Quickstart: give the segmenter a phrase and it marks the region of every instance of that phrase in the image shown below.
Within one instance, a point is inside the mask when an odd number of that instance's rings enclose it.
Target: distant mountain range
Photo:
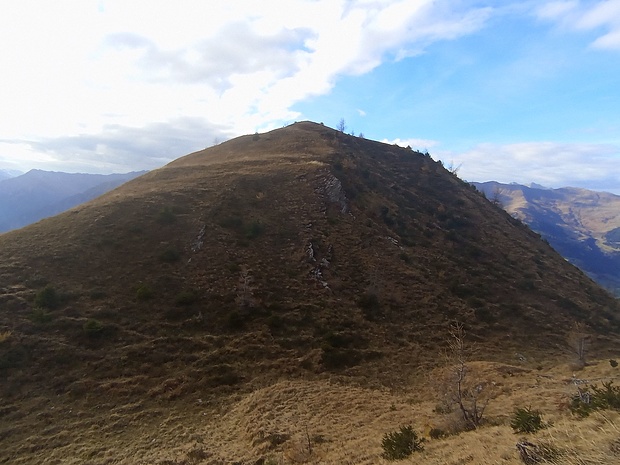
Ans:
[[[123,174],[100,175],[94,174],[75,174],[37,170],[32,170],[24,174],[13,177],[14,172],[6,171],[0,171],[0,233],[25,226],[44,218],[58,214],[77,205],[93,199],[146,172],[134,172]]]
[[[0,169],[0,181],[10,178],[19,176],[20,175],[24,173],[18,171],[12,170],[8,170]]]
[[[570,262],[579,267],[600,284],[612,291],[615,295],[620,296],[620,196],[608,193],[576,188],[549,189],[538,185],[527,186],[516,184],[503,184],[495,182],[471,183],[493,202],[497,202],[509,213],[527,224],[545,239]]]

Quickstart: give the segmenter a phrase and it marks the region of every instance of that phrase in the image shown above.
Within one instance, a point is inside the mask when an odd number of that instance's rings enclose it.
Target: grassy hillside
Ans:
[[[591,359],[618,354],[618,303],[527,228],[428,157],[414,151],[341,134],[321,125],[305,122],[268,133],[245,136],[187,156],[69,212],[0,237],[0,366],[2,398],[1,459],[6,463],[185,463],[333,462],[351,454],[351,463],[376,463],[383,429],[412,421],[419,429],[436,417],[431,407],[442,403],[436,376],[445,366],[444,354],[452,323],[462,322],[486,385],[516,375],[528,385],[571,359],[567,341],[573,326],[580,323]],[[488,388],[490,424],[506,429],[506,402],[499,392]],[[315,445],[307,457],[294,455],[305,434]],[[448,444],[461,454],[458,437],[452,436]]]

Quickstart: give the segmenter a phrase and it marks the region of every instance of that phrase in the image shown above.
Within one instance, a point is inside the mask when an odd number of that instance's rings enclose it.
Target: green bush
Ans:
[[[322,348],[321,361],[322,365],[329,370],[338,370],[354,366],[359,364],[362,358],[362,354],[359,350],[346,348],[335,348],[324,345]]]
[[[542,421],[541,411],[536,410],[532,410],[530,406],[526,408],[517,408],[514,413],[510,425],[515,433],[533,433],[548,426],[547,424]]]
[[[237,215],[233,215],[222,219],[219,223],[219,225],[227,229],[231,229],[237,231],[241,231],[243,227],[243,219]]]
[[[399,431],[390,432],[385,434],[382,440],[382,444],[383,452],[382,457],[388,460],[400,460],[409,456],[414,452],[423,450],[423,446],[424,438],[419,438],[417,434],[413,429],[411,425],[406,426],[401,426]]]
[[[618,366],[618,362],[614,359],[610,359],[610,361],[609,362],[611,367],[616,368]]]
[[[231,311],[228,315],[226,323],[227,328],[231,331],[237,331],[243,329],[247,320],[240,313],[236,311]]]
[[[93,289],[90,293],[90,298],[93,300],[99,300],[107,297],[108,295],[106,291],[101,289]]]
[[[258,221],[253,221],[253,222],[246,226],[245,229],[245,237],[248,239],[253,239],[258,237],[264,233],[265,228],[263,224],[262,224]]]
[[[277,315],[270,315],[267,321],[267,324],[271,332],[276,332],[285,328],[286,326],[285,321],[281,316]]]
[[[94,337],[99,335],[103,332],[104,328],[103,324],[97,320],[93,319],[89,319],[84,323],[83,328],[84,332],[90,337]]]
[[[374,321],[379,317],[381,310],[381,305],[378,297],[376,293],[369,291],[360,296],[357,300],[357,304],[359,308],[361,308],[365,318],[370,321]]]
[[[160,211],[157,216],[156,221],[160,224],[171,224],[175,222],[177,218],[176,215],[173,210],[169,207],[166,207]]]
[[[584,417],[597,410],[620,410],[620,386],[613,386],[613,381],[606,382],[608,383],[603,382],[601,387],[594,385],[587,387],[583,390],[579,389],[577,394],[572,399],[569,408],[574,413]]]
[[[35,297],[35,304],[37,307],[44,308],[52,309],[57,308],[60,304],[60,297],[55,289],[51,285],[47,285],[47,286],[38,292]]]
[[[138,300],[148,300],[152,298],[154,293],[152,289],[146,284],[142,284],[137,287],[136,292],[136,296]]]
[[[29,317],[32,322],[40,324],[44,324],[50,322],[52,319],[52,315],[43,308],[37,307],[32,312]]]
[[[446,437],[449,435],[444,430],[437,428],[431,428],[429,432],[429,437],[432,439],[441,439]]]
[[[175,262],[179,260],[181,256],[179,252],[176,249],[170,248],[161,253],[159,259],[164,262],[171,263]]]
[[[186,290],[181,292],[177,295],[175,299],[175,303],[180,306],[188,306],[194,303],[198,300],[198,296],[196,292],[192,290]]]

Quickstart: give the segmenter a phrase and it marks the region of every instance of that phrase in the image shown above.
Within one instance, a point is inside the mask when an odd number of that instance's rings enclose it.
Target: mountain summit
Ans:
[[[7,444],[0,456],[16,464],[70,456],[101,464],[131,452],[135,464],[164,444],[144,428],[172,432],[199,408],[206,413],[195,421],[213,420],[253,393],[285,380],[328,381],[375,389],[406,385],[438,365],[451,322],[462,322],[483,360],[512,363],[527,358],[542,360],[560,356],[567,332],[577,323],[588,330],[595,350],[615,349],[619,326],[618,303],[535,234],[431,158],[412,150],[346,135],[319,124],[304,122],[262,134],[244,136],[181,158],[63,214],[0,236],[0,374],[4,377],[0,409],[9,421],[0,431]],[[257,451],[266,439],[253,436],[239,447]],[[102,437],[119,449],[115,451],[96,446]]]

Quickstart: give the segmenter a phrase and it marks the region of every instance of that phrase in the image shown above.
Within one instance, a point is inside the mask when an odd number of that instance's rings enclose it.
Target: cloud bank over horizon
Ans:
[[[462,176],[470,180],[521,181],[504,176],[531,176],[524,181],[558,186],[574,182],[584,187],[620,191],[620,175],[611,168],[620,161],[620,98],[613,72],[620,71],[620,0],[495,2],[411,0],[290,0],[284,9],[279,0],[211,2],[184,0],[173,5],[161,1],[63,0],[52,2],[8,1],[0,5],[0,58],[7,72],[0,93],[5,109],[0,115],[0,169],[40,169],[106,173],[156,168],[182,155],[239,135],[272,129],[306,118],[335,126],[341,117],[371,139],[414,142],[411,147],[429,150],[436,157],[462,164]]]

